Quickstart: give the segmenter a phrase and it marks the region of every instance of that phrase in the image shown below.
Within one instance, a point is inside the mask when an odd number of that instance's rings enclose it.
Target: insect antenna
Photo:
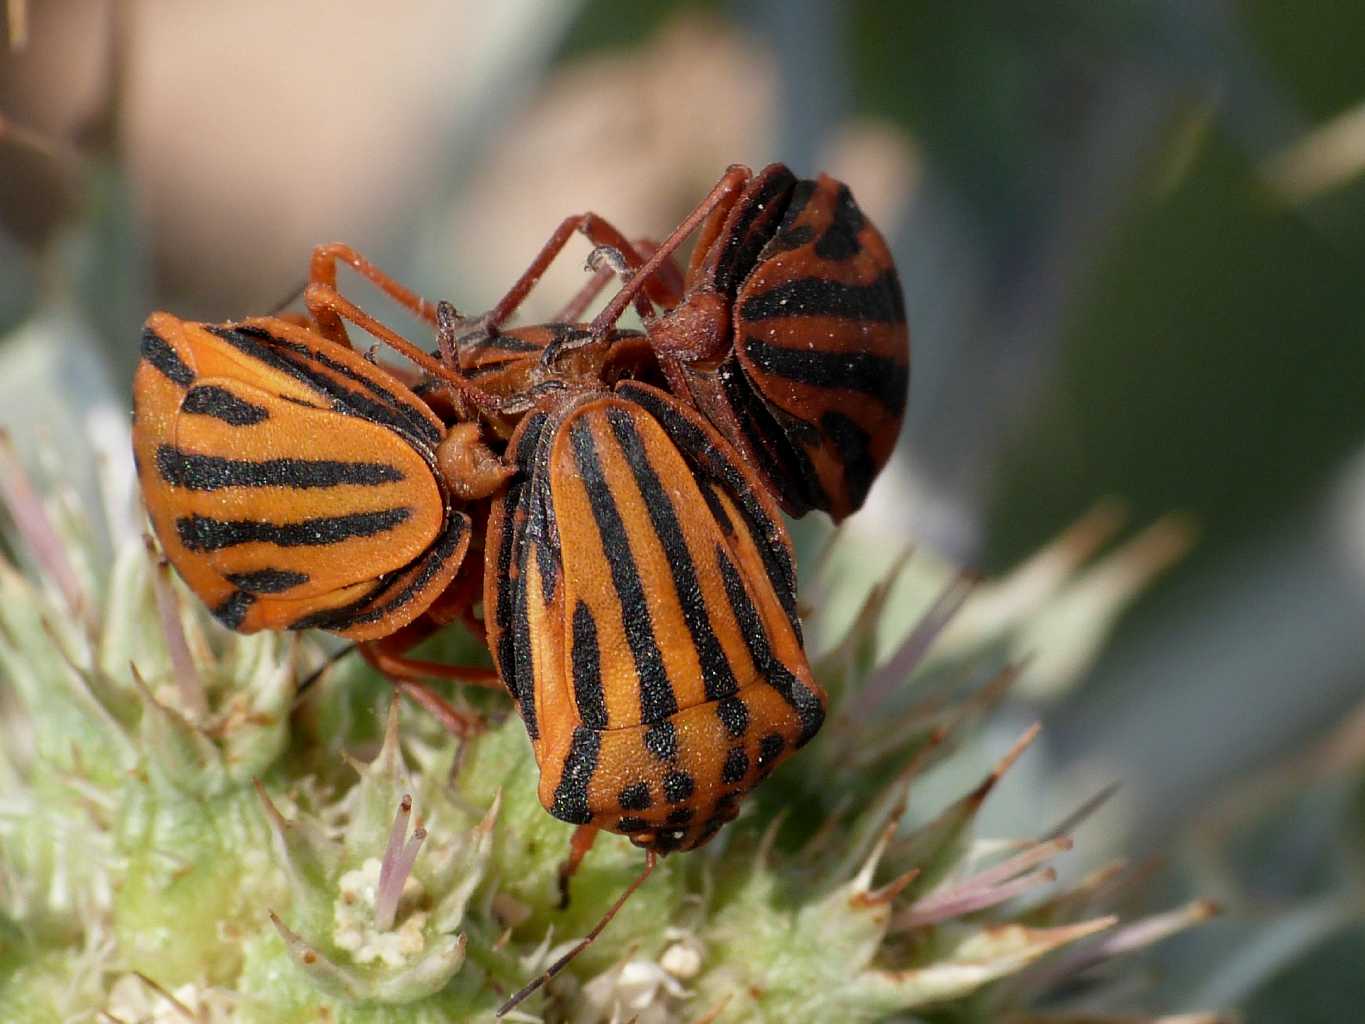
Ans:
[[[583,939],[557,960],[542,974],[531,981],[504,1003],[496,1012],[496,1016],[501,1018],[548,982],[568,965],[571,961],[588,947],[605,928],[633,893],[645,882],[656,866],[658,855],[652,850],[647,852],[645,867]]]
[[[268,308],[267,316],[278,316],[303,296],[308,284],[308,280],[300,280],[293,286],[291,290],[272,306]]]
[[[358,644],[348,644],[330,655],[323,663],[298,684],[296,691],[295,702],[299,700],[309,688],[315,684],[325,672],[344,657],[357,649]]]

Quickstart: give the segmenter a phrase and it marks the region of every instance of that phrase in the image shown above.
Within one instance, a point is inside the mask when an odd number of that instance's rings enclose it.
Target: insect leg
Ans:
[[[618,250],[633,271],[646,263],[647,253],[642,253],[611,223],[593,212],[568,217],[556,228],[535,258],[509,290],[483,317],[483,327],[495,333],[516,311],[575,233],[582,233],[596,246],[610,246]],[[652,313],[649,304],[650,299],[666,306],[676,301],[675,280],[665,276],[656,283],[650,281],[638,304],[642,317]],[[570,303],[570,309],[578,300],[577,296]],[[597,292],[593,291],[588,295],[588,301]],[[594,285],[590,282],[585,291]]]
[[[670,255],[652,275],[647,284],[650,296],[656,304],[666,309],[671,308],[681,301],[685,286],[684,274],[674,258]],[[644,263],[661,248],[661,242],[650,238],[641,238],[634,241],[634,247]]]
[[[578,321],[591,303],[612,280],[615,271],[609,267],[601,267],[568,303],[553,316],[553,322],[568,323]],[[680,301],[684,286],[683,276],[675,261],[671,259],[662,264],[649,283],[650,296],[657,305],[669,310]],[[649,258],[659,247],[659,243],[651,239],[637,239],[633,244],[634,252],[640,256],[637,266]]]
[[[458,710],[425,685],[409,680],[394,681],[395,689],[407,696],[435,717],[452,735],[462,738],[476,734],[484,728],[484,721],[476,715]]]
[[[428,686],[418,680],[432,677],[453,679],[461,683],[501,688],[496,672],[482,667],[451,666],[433,662],[411,659],[385,651],[383,640],[358,644],[357,648],[367,662],[387,678],[397,691],[403,693],[430,713],[453,735],[465,737],[483,729],[483,720],[476,715],[457,709]]]
[[[406,652],[441,628],[442,624],[425,615],[396,632],[375,640],[362,642],[357,645],[364,659],[378,671],[393,680],[447,679],[462,683],[499,689],[503,688],[495,669],[478,666],[459,666],[407,657]]]
[[[561,864],[558,871],[560,898],[559,908],[562,910],[568,907],[570,900],[570,881],[575,874],[583,859],[593,846],[600,829],[590,825],[582,825],[575,829],[571,839],[569,856]]]
[[[305,291],[305,302],[312,315],[321,323],[324,316],[331,316],[339,320],[347,320],[376,337],[427,373],[453,388],[456,393],[477,410],[491,414],[496,413],[502,404],[499,398],[475,386],[456,370],[433,358],[347,299],[331,285],[313,282]],[[436,316],[434,306],[432,316]]]
[[[633,893],[640,887],[653,871],[657,863],[657,854],[650,850],[646,856],[646,865],[642,871],[583,939],[551,965],[545,972],[530,982],[504,1003],[496,1012],[496,1016],[501,1018],[553,978],[580,953],[589,946],[604,929]]]
[[[658,247],[592,322],[591,330],[594,337],[605,337],[630,304],[634,301],[658,270],[693,232],[710,216],[720,209],[733,204],[753,174],[749,169],[740,165],[731,165],[707,195]]]
[[[336,269],[338,261],[349,266],[419,318],[434,326],[436,322],[435,304],[426,300],[396,280],[344,243],[330,243],[315,247],[310,260],[309,283],[323,285],[336,291],[337,285]],[[309,305],[319,331],[328,339],[350,347],[345,327],[336,311],[326,307],[315,309]]]
[[[496,670],[484,667],[449,665],[444,663],[406,657],[362,648],[362,653],[368,663],[392,680],[413,681],[432,678],[448,679],[463,684],[502,689]]]

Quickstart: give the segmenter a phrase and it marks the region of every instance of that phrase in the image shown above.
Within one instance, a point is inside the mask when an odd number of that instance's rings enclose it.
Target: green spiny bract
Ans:
[[[96,570],[90,528],[35,497],[12,456],[2,467],[28,573],[0,559],[0,854],[0,1003],[11,1021],[386,1022],[488,1020],[502,1000],[568,950],[641,870],[640,854],[619,837],[602,835],[573,880],[571,905],[560,909],[558,876],[571,830],[538,806],[535,763],[519,720],[500,704],[479,705],[491,726],[466,742],[447,737],[422,711],[393,704],[384,683],[353,657],[339,662],[303,693],[298,686],[326,661],[312,640],[271,634],[243,638],[218,628],[140,541],[123,544],[106,572]],[[833,699],[825,733],[759,790],[741,818],[704,851],[667,858],[573,966],[507,1018],[564,1021],[878,1021],[909,1011],[924,1021],[1065,1020],[1026,1015],[1095,963],[1208,915],[1203,904],[1123,927],[1102,906],[1114,872],[1099,872],[1060,894],[1047,889],[1076,820],[1017,843],[973,838],[978,808],[1032,736],[1032,730],[964,797],[926,815],[910,799],[910,784],[943,758],[1002,697],[1019,672],[1007,659],[1033,616],[960,617],[944,654],[925,656],[965,592],[950,570],[921,558],[897,568],[913,593],[941,595],[889,658],[878,652],[890,586],[876,585],[844,636],[814,662]],[[443,654],[469,661],[472,642],[453,634]],[[1098,633],[1117,597],[1091,618]]]

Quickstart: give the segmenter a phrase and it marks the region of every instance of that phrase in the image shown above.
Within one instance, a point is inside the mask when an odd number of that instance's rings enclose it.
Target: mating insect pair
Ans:
[[[801,181],[777,164],[757,174],[731,167],[689,217],[658,246],[637,246],[596,215],[567,218],[507,295],[482,318],[462,320],[449,305],[428,303],[341,245],[316,250],[305,297],[311,320],[271,317],[208,326],[154,313],[143,332],[143,357],[135,379],[134,450],[152,523],[173,566],[225,624],[237,630],[323,628],[355,640],[375,666],[398,680],[434,675],[505,687],[517,703],[541,768],[540,801],[555,816],[577,825],[576,858],[599,828],[625,834],[652,854],[702,845],[736,814],[741,797],[819,730],[826,704],[803,653],[793,552],[779,513],[821,508],[840,518],[857,508],[896,441],[905,401],[909,346],[899,285],[885,244],[839,182]],[[593,322],[502,328],[573,234],[584,233],[626,281]],[[436,329],[439,354],[431,357],[337,292],[336,263],[347,263]],[[433,665],[405,657],[415,642],[457,617],[485,636],[497,670]],[[345,321],[366,331],[408,359],[423,376],[413,386],[351,349]],[[608,281],[601,273],[563,311],[573,320]],[[673,266],[673,252],[695,231],[700,235],[685,277]],[[618,330],[616,321],[633,304],[644,320],[644,333]],[[454,730],[469,725],[450,706],[425,693]]]
[[[816,504],[837,514],[857,507],[894,442],[903,409],[908,353],[899,287],[886,246],[842,185],[827,178],[803,182],[778,165],[755,175],[733,167],[687,220],[648,257],[595,215],[567,219],[509,293],[486,317],[470,322],[422,300],[344,247],[322,247],[315,256],[307,298],[313,329],[277,317],[201,326],[158,313],[148,321],[136,387],[135,451],[154,526],[172,563],[225,624],[240,630],[319,627],[365,642],[368,656],[393,676],[440,674],[488,684],[490,672],[411,662],[401,653],[440,623],[465,616],[480,592],[468,555],[487,516],[482,589],[487,637],[502,683],[518,702],[542,767],[541,802],[560,818],[629,834],[641,846],[663,849],[697,846],[733,814],[740,795],[818,728],[823,705],[802,653],[791,548],[769,494],[795,512]],[[611,249],[630,279],[592,324],[500,329],[575,230]],[[352,304],[335,290],[337,261],[350,264],[440,331],[442,359],[433,359]],[[428,375],[423,397],[349,348],[345,319],[391,345]],[[699,226],[702,233],[681,288],[669,256]],[[646,337],[613,327],[624,309],[644,298]],[[670,391],[641,382],[661,373]],[[444,390],[445,419],[432,399]]]

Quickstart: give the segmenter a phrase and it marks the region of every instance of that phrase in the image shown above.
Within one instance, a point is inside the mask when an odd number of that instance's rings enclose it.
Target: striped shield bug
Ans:
[[[627,283],[592,322],[589,341],[564,342],[551,349],[548,358],[603,337],[629,305],[647,299],[660,310],[643,314],[647,333],[674,395],[696,407],[729,440],[791,515],[819,507],[838,521],[857,510],[894,447],[904,414],[909,378],[909,338],[901,289],[891,254],[880,233],[859,209],[847,186],[825,175],[800,181],[784,165],[774,164],[755,175],[742,166],[731,167],[698,207],[647,256],[592,214],[564,221],[523,279],[534,283],[577,228],[618,264]],[[670,256],[694,230],[699,236],[680,290]],[[509,301],[525,295],[513,288]]]
[[[134,387],[134,443],[141,483],[155,530],[170,561],[221,622],[235,630],[325,628],[359,641],[386,635],[421,614],[453,578],[470,543],[471,517],[454,507],[435,455],[448,430],[430,409],[404,386],[358,355],[282,318],[262,318],[224,325],[189,323],[159,312],[147,320]]]
[[[700,416],[659,388],[628,381],[547,400],[526,416],[509,442],[508,457],[520,471],[495,501],[488,523],[484,603],[488,641],[500,674],[521,712],[541,769],[540,800],[552,815],[574,824],[625,834],[637,845],[656,852],[691,849],[706,842],[736,814],[740,798],[820,729],[826,700],[807,666],[797,612],[793,553],[775,503],[729,444]]]
[[[460,617],[481,629],[468,610],[478,598],[478,559],[459,572],[471,548],[482,550],[471,510],[503,485],[511,470],[482,443],[477,423],[447,425],[398,378],[346,347],[288,318],[266,317],[225,324],[192,323],[158,312],[148,319],[142,337],[142,357],[134,378],[134,455],[150,520],[170,563],[223,624],[235,630],[323,628],[358,642],[367,659],[396,681],[434,675],[497,686],[496,673],[484,668],[437,665],[403,658],[402,653],[441,623]],[[430,692],[406,683],[404,688],[457,732],[467,731],[469,721]]]

